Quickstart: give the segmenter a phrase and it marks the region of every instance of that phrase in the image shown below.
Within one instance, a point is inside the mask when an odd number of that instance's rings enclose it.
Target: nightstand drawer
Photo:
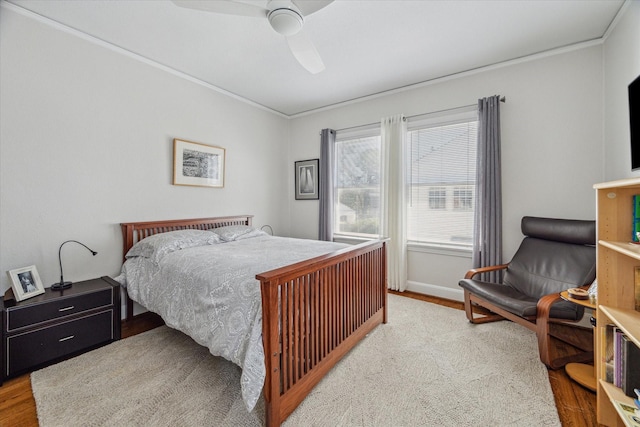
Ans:
[[[7,354],[5,370],[5,374],[9,376],[36,366],[91,347],[99,344],[111,341],[113,337],[113,309],[91,315],[37,330],[20,334],[6,338],[6,350]]]
[[[45,304],[34,304],[17,309],[11,308],[7,309],[7,332],[15,331],[14,330],[78,313],[89,310],[108,306],[113,303],[113,288],[109,287],[99,291],[87,294],[80,294],[68,297],[62,297],[55,300],[49,301]]]

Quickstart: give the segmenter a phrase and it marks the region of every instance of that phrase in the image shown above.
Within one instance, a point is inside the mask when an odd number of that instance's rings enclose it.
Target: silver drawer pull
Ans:
[[[69,340],[74,338],[76,336],[72,335],[64,338],[59,339],[59,342],[61,342]]]
[[[68,307],[59,309],[59,313],[60,312],[66,311],[74,309],[74,306],[70,306]]]

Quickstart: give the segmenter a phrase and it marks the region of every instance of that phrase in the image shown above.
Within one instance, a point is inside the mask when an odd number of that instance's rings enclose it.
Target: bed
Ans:
[[[255,335],[256,327],[260,351],[252,352],[261,356],[259,370],[249,363],[247,369],[243,368],[243,384],[245,372],[264,371],[261,390],[265,399],[265,422],[267,426],[278,426],[286,419],[322,378],[345,354],[378,325],[387,321],[386,261],[385,241],[378,240],[335,250],[309,258],[257,272],[251,276],[252,285],[243,287],[245,294],[257,292],[258,322],[249,327],[249,335]],[[239,216],[127,223],[121,223],[124,244],[123,255],[127,254],[136,243],[150,236],[184,230],[221,231],[234,228],[251,228],[252,215]],[[274,240],[283,239],[256,232],[256,238],[181,251],[165,258],[177,263],[176,259],[209,257],[213,251],[230,250],[236,246],[249,247],[248,240],[261,244],[271,245]],[[133,317],[133,298],[145,306],[143,292],[133,291],[134,286],[127,285],[127,320]],[[272,253],[270,247],[243,257],[257,259],[256,254]],[[189,298],[186,290],[180,289],[181,298]],[[177,269],[172,266],[164,269],[172,272]],[[290,253],[298,253],[299,249],[291,249]],[[246,267],[230,267],[242,271]],[[151,301],[155,297],[148,297],[145,302]],[[155,307],[145,307],[154,312]],[[200,337],[191,336],[198,342]],[[259,268],[268,264],[257,264]]]

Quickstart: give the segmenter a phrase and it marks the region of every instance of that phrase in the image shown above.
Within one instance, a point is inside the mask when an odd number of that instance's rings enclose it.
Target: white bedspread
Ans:
[[[170,327],[180,330],[208,349],[214,356],[221,356],[242,367],[241,386],[243,398],[249,412],[253,409],[261,393],[265,377],[264,355],[262,341],[262,313],[260,287],[254,275],[333,251],[348,246],[331,242],[266,236],[260,236],[243,240],[196,247],[176,251],[164,256],[158,264],[147,258],[137,257],[127,260],[123,266],[122,274],[117,278],[126,288],[131,299],[153,312],[158,313]]]

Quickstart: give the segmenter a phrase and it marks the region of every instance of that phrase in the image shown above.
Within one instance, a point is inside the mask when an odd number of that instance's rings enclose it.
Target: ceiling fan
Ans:
[[[335,0],[219,0],[215,1],[199,0],[172,0],[177,6],[217,13],[263,18],[267,19],[274,30],[285,37],[291,51],[300,64],[312,74],[316,74],[324,70],[325,66],[313,43],[302,30],[304,23],[304,18],[332,3]]]

